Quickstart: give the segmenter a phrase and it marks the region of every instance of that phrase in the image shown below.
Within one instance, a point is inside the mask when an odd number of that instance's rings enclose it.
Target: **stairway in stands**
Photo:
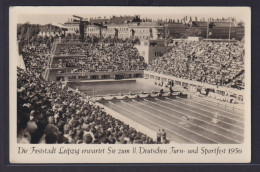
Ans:
[[[241,70],[239,73],[228,82],[227,82],[226,86],[229,86],[227,87],[232,86],[230,85],[234,82],[232,81],[236,81],[237,77],[238,79],[243,73],[244,75],[245,70]]]
[[[55,42],[54,42],[52,46],[50,57],[48,59],[47,63],[47,67],[44,74],[44,79],[47,80],[48,80],[51,66],[53,61],[53,56],[57,54],[59,54],[60,50],[61,47],[59,43]]]

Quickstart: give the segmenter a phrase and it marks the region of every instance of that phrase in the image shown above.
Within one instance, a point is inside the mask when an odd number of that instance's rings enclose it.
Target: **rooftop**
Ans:
[[[49,25],[44,25],[40,30],[40,32],[60,32],[63,30],[57,26],[52,25],[48,24]]]
[[[140,16],[122,16],[118,17],[114,16],[107,22],[110,24],[114,23],[115,24],[125,24],[133,22],[141,22],[140,18],[138,17]]]
[[[98,24],[105,24],[110,20],[108,19],[90,19],[89,23],[91,24],[95,24],[93,23]]]

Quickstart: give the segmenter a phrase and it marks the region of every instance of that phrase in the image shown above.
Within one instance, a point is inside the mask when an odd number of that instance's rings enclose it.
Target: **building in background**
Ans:
[[[219,39],[234,39],[241,40],[244,36],[244,26],[242,22],[236,22],[235,18],[223,19],[216,19],[210,18],[206,21],[205,18],[198,20],[197,16],[194,18],[186,16],[182,19],[172,20],[174,19],[170,19],[160,20],[162,19],[155,20],[144,18],[146,19],[141,19],[139,15],[133,16],[113,16],[109,18],[100,18],[102,17],[95,18],[85,19],[84,26],[84,33],[80,33],[80,26],[79,28],[80,21],[77,19],[70,19],[63,24],[67,29],[66,34],[84,34],[84,37],[111,38],[126,39],[152,39],[154,40],[162,38],[186,38],[189,36],[199,36],[204,38]]]
[[[199,21],[196,17],[194,22],[190,17],[190,21],[187,21],[185,17],[184,19],[176,21],[174,20],[169,20],[166,22],[164,22],[164,31],[166,36],[174,38],[184,38],[188,36],[200,36],[204,38],[219,39],[234,39],[241,40],[244,36],[244,28],[243,23],[237,23],[235,19],[234,18],[230,19],[215,19],[211,18],[207,21],[205,21],[205,19]],[[193,29],[193,30],[196,30],[197,34],[191,35],[190,35],[189,31]]]
[[[140,41],[140,45],[135,45],[138,51],[140,56],[143,56],[146,62],[148,63],[157,58],[163,55],[169,48],[170,47],[165,46],[164,40],[146,40],[144,39]]]
[[[90,18],[88,23],[86,23],[84,30],[85,37],[92,37],[94,36],[100,38],[98,37],[103,37],[103,39],[106,35],[106,25],[109,19],[104,18],[103,20],[101,17],[99,17],[95,19],[94,18]]]
[[[68,21],[64,23],[64,27],[65,27],[67,28],[66,35],[69,34],[73,34],[78,35],[80,34],[79,30],[80,32],[80,28],[79,24],[80,24],[79,20],[73,19],[68,19]]]
[[[163,29],[163,25],[161,23],[157,22],[143,22],[139,23],[136,23],[129,25],[130,34],[130,38],[149,39],[157,40],[158,38],[162,37],[164,33]]]
[[[108,19],[100,19],[102,18],[94,19],[90,19],[89,25],[87,25],[85,31],[85,35],[91,37],[95,36],[98,37],[102,36],[104,38],[109,38],[107,37],[122,39],[124,40],[128,38],[134,39],[138,38],[139,39],[152,39],[156,40],[164,34],[163,30],[163,26],[162,23],[156,22],[144,22],[138,17],[140,16],[122,16],[118,17],[114,16],[112,18]]]
[[[102,36],[103,38],[107,38],[107,37],[123,39],[129,38],[129,25],[130,23],[134,23],[141,22],[139,16],[122,16],[118,17],[114,16],[109,19],[103,18],[102,20],[100,17],[96,19],[90,19],[89,21],[89,25],[87,25],[85,31],[85,35],[91,37],[95,36],[98,37]]]

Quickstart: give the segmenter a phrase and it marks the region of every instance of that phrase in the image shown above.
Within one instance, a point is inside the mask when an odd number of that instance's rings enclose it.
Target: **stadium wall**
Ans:
[[[69,69],[67,68],[52,68],[51,70],[50,68],[50,73],[48,76],[48,80],[51,81],[56,81],[60,80],[65,81],[71,81],[78,82],[88,80],[98,80],[125,79],[139,78],[143,78],[144,74],[144,72],[143,70],[129,71],[117,71],[107,72],[103,71],[99,72],[83,72],[65,73],[60,73],[58,72],[65,69]],[[123,78],[119,78],[119,76],[123,76]]]
[[[173,81],[175,85],[178,85],[183,87],[187,87],[188,90],[192,92],[196,90],[197,90],[198,87],[203,88],[208,88],[213,89],[224,94],[228,93],[230,95],[236,95],[236,98],[240,97],[243,103],[244,99],[244,92],[245,91],[241,90],[230,88],[220,86],[212,85],[206,83],[202,83],[197,81],[195,81],[179,78],[172,76],[161,74],[155,72],[149,71],[144,71],[144,77],[150,79],[154,80],[154,81],[167,83],[169,81]]]

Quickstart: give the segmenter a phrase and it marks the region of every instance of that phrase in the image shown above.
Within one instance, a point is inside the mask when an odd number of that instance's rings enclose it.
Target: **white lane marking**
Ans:
[[[209,106],[203,104],[193,101],[192,102],[192,103],[200,105],[208,108],[223,112],[224,113],[225,113],[235,116],[242,118],[244,117],[241,115],[239,115],[229,112],[219,109]],[[190,102],[184,99],[176,97],[179,99],[181,99],[187,102]]]
[[[204,111],[208,113],[214,114],[214,113],[201,108],[188,104],[182,103],[184,102],[179,102],[179,101],[168,98],[165,99],[167,99],[178,103],[183,104],[188,106],[193,107],[200,110]],[[220,114],[218,115],[229,119],[240,123],[242,124],[244,123],[239,120],[234,119],[230,117],[228,117]],[[187,100],[181,99],[185,101]],[[189,103],[191,103],[190,101]]]
[[[214,140],[200,134],[186,128],[182,126],[171,122],[165,119],[155,115],[151,113],[137,107],[132,105],[128,104],[125,102],[121,100],[121,102],[122,102],[137,109],[141,111],[145,111],[144,112],[149,114],[155,117],[167,122],[172,124],[178,127],[182,128],[187,131],[195,134],[196,135],[197,135],[205,139],[209,140],[213,142],[221,144],[220,143],[220,142]]]
[[[229,140],[236,141],[234,142],[240,143],[240,142],[234,139],[229,138],[213,131],[207,129],[207,128],[200,126],[196,124],[194,124],[191,122],[187,121],[183,119],[172,115],[157,109],[152,107],[148,105],[146,105],[142,103],[135,101],[136,102],[140,104],[156,110],[167,115],[180,120],[182,121],[186,121],[186,122],[191,124],[192,125],[202,129],[206,131],[210,131],[209,132],[225,138]],[[186,116],[186,114],[182,113],[183,114]],[[151,101],[147,100],[148,101],[150,102]]]
[[[134,114],[134,115],[139,117],[145,120],[146,121],[147,121],[155,125],[160,127],[161,128],[167,129],[169,131],[175,135],[179,136],[180,137],[186,139],[184,140],[188,140],[193,143],[199,143],[186,137],[175,132],[168,128],[164,126],[162,126],[158,124],[157,124],[150,120],[145,118],[144,117],[132,112],[127,109],[120,106],[110,101],[108,102],[126,111],[132,113],[130,114]]]
[[[194,98],[194,99],[198,99],[203,101],[206,102],[213,104],[214,104],[218,103],[211,100],[206,100],[195,95]],[[237,110],[235,111],[241,111],[239,112],[243,111],[244,113],[244,110],[237,108],[233,106],[233,107],[233,111]],[[232,108],[232,107],[227,105],[228,108],[224,107],[227,109],[232,110],[232,109],[229,108]],[[220,104],[219,105],[223,107],[226,105]],[[231,112],[230,112],[228,113],[233,113]]]
[[[178,105],[163,101],[166,103],[177,107],[178,107],[182,109],[184,109],[188,111],[190,111],[194,113],[196,113],[200,115],[211,119],[212,118],[214,117],[210,117],[205,114],[199,112],[184,108],[185,107],[178,106]],[[244,128],[236,125],[234,124],[232,124],[230,123],[219,119],[219,121],[228,125],[238,128],[242,130],[244,130]],[[171,100],[170,98],[169,100]],[[182,102],[181,104],[183,104]],[[186,105],[185,103],[184,105]]]
[[[191,115],[193,118],[208,124],[222,129],[230,132],[239,136],[243,136],[242,137],[244,136],[240,134],[230,130],[217,125],[211,123],[198,118],[192,115]],[[149,101],[149,102],[165,108],[170,110],[174,112],[176,112],[182,114],[186,116],[186,114],[180,111],[176,110],[174,110],[166,106],[159,104],[157,104],[151,101],[147,100],[144,101]],[[166,103],[168,102],[165,102],[159,99],[156,100]],[[216,132],[214,131],[213,131],[207,128],[208,131],[211,131],[215,133]],[[193,124],[197,126],[199,125],[192,123]],[[219,133],[216,133],[217,134],[223,136]],[[224,135],[223,137],[225,137]]]

